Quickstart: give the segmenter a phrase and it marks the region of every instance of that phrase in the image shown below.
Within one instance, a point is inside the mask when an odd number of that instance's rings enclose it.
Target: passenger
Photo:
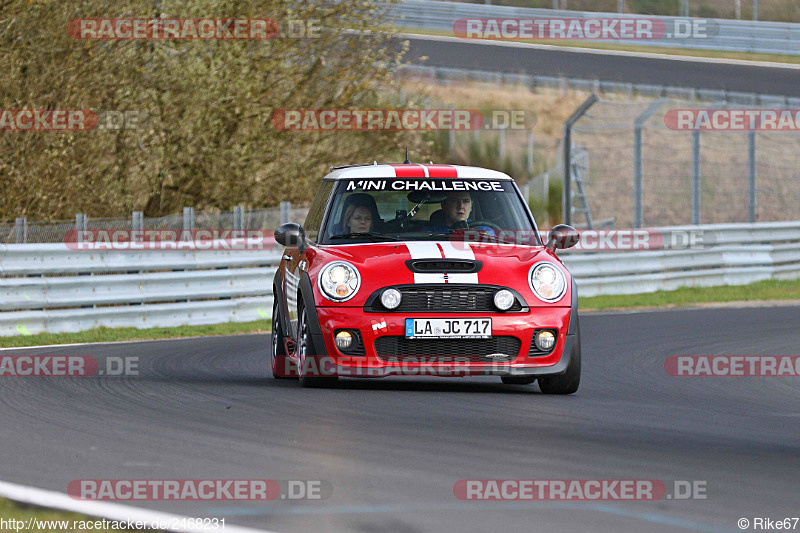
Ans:
[[[370,232],[374,231],[378,232],[382,232],[382,221],[379,215],[374,197],[365,193],[355,193],[348,196],[344,201],[340,222],[336,225],[333,234],[341,234]]]
[[[347,208],[344,219],[344,233],[366,233],[371,231],[372,227],[372,215],[369,208],[365,206],[359,206],[352,204]]]

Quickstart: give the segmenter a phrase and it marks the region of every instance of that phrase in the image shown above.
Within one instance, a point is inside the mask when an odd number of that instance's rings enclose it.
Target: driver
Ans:
[[[445,222],[448,227],[452,227],[456,222],[466,222],[472,210],[472,198],[468,191],[456,191],[448,194],[446,199],[441,203],[445,218]]]
[[[441,204],[444,217],[444,224],[434,224],[423,229],[437,233],[446,233],[453,229],[467,229],[470,221],[469,216],[472,211],[473,199],[468,191],[452,191],[447,194],[445,199]],[[495,234],[493,229],[486,226],[477,226],[471,229],[483,230]]]

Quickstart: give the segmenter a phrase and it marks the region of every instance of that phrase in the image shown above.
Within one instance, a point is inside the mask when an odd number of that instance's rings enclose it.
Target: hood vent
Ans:
[[[413,272],[418,273],[475,273],[481,270],[482,266],[482,262],[477,260],[457,259],[414,259],[406,261],[407,268]]]

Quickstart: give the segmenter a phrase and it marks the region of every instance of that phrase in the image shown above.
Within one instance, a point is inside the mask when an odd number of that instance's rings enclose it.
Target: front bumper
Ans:
[[[568,307],[533,308],[530,312],[509,314],[488,313],[483,316],[492,318],[493,337],[518,341],[518,351],[501,360],[485,361],[485,353],[469,353],[478,344],[459,340],[457,355],[451,345],[447,355],[418,353],[416,349],[414,355],[387,354],[384,347],[388,344],[398,346],[405,342],[420,342],[404,340],[405,318],[476,318],[475,314],[436,313],[384,314],[365,313],[362,308],[348,307],[316,307],[318,325],[314,337],[315,354],[309,356],[310,374],[331,375],[350,377],[381,377],[393,375],[471,376],[478,375],[517,376],[552,376],[564,373],[574,352],[580,349],[580,343],[574,328],[570,328],[573,310]],[[344,328],[358,330],[363,342],[363,355],[348,355],[335,348],[334,333]],[[530,353],[534,330],[542,328],[558,330],[557,341],[553,350],[546,354]],[[398,337],[392,343],[382,342],[384,352],[376,351],[376,341],[387,336]],[[452,343],[456,340],[435,340],[426,342]]]

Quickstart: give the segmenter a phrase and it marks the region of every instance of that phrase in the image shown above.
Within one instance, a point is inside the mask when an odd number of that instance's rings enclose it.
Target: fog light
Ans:
[[[508,290],[504,289],[495,293],[494,298],[494,303],[497,308],[502,311],[507,310],[511,308],[514,302],[514,295]]]
[[[335,343],[337,347],[342,350],[346,350],[352,347],[354,339],[352,335],[349,331],[342,331],[337,333],[335,337]]]
[[[555,336],[552,332],[547,330],[544,330],[537,333],[535,337],[535,344],[537,348],[541,351],[545,352],[551,350],[555,344]]]
[[[386,308],[391,310],[396,308],[400,305],[402,298],[401,293],[396,289],[391,288],[384,291],[383,292],[380,297],[382,305]]]

